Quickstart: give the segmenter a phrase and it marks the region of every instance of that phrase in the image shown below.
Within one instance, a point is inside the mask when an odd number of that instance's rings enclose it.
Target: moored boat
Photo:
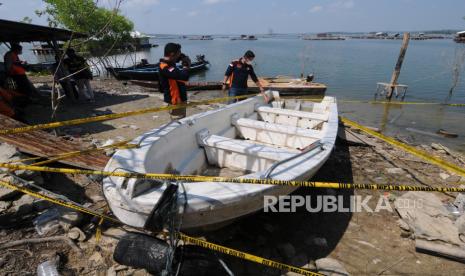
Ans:
[[[457,32],[455,38],[454,36],[454,41],[458,43],[465,43],[465,31],[460,31],[462,32]]]
[[[320,103],[293,100],[283,101],[277,92],[267,94],[274,100],[271,104],[266,104],[260,95],[217,109],[198,114],[167,124],[142,135],[133,142],[139,144],[138,148],[118,150],[107,164],[105,171],[125,171],[145,173],[167,173],[185,175],[213,175],[249,178],[266,178],[284,180],[309,180],[327,160],[334,146],[338,127],[338,114],[336,100],[332,97],[324,97]],[[264,195],[278,196],[291,193],[296,187],[283,186],[210,182],[192,183],[184,182],[179,188],[178,206],[186,206],[183,211],[176,212],[175,217],[180,221],[182,216],[182,229],[201,229],[223,224],[263,208]],[[111,176],[103,179],[103,191],[110,207],[115,216],[126,224],[137,227],[146,227],[153,224],[153,219],[171,186],[162,181],[116,177]]]
[[[56,62],[44,62],[40,63],[34,64],[29,64],[26,66],[26,70],[32,72],[45,72],[54,73],[55,63]]]
[[[151,64],[146,61],[142,60],[142,62],[129,67],[113,67],[109,66],[105,68],[112,76],[119,80],[135,80],[154,81],[158,80],[158,67],[159,63]],[[196,58],[196,62],[193,62],[189,70],[190,73],[195,73],[203,71],[208,69],[209,62],[205,60],[205,55],[197,55]]]
[[[231,40],[258,40],[258,38],[256,36],[252,35],[242,35],[239,37],[233,37],[229,39]]]
[[[115,78],[119,80],[142,80],[149,81],[158,80],[158,68],[143,68],[139,69],[123,70],[115,73]],[[189,69],[189,73],[196,73],[208,69],[208,63],[204,62],[196,62],[191,65]]]
[[[282,96],[295,96],[318,95],[323,96],[327,88],[325,84],[313,82],[313,77],[312,75],[306,78],[297,78],[281,76],[265,78],[260,78],[260,81],[264,88],[266,89],[279,91]],[[249,91],[255,92],[260,90],[253,81],[248,82]]]
[[[327,87],[325,84],[314,82],[309,79],[313,78],[310,76],[305,79],[303,78],[298,78],[278,76],[279,77],[265,78],[260,78],[259,80],[266,89],[280,91],[280,94],[284,96],[324,96]],[[187,90],[221,90],[222,86],[222,81],[212,82],[190,82],[186,83]],[[149,81],[131,80],[131,83],[137,85],[148,88],[158,89],[159,85],[157,81]],[[253,81],[248,81],[248,90],[251,92],[257,92],[260,90]]]
[[[203,81],[194,82],[190,81],[185,84],[188,91],[199,90],[197,91],[204,90],[221,90],[222,88],[222,82],[201,82]],[[159,90],[159,82],[157,81],[147,81],[131,80],[130,83],[136,85],[147,88],[155,89]]]

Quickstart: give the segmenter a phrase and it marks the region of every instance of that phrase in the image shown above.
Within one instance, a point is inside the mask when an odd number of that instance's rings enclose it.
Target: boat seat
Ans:
[[[275,162],[288,158],[296,154],[285,149],[281,149],[259,144],[255,144],[244,140],[234,139],[216,135],[210,135],[207,129],[197,132],[197,139],[200,146],[204,147],[209,164],[215,165],[221,167],[225,167],[255,172],[266,170],[268,168]]]
[[[308,129],[312,129],[320,127],[327,121],[329,117],[328,114],[324,114],[308,112],[285,109],[273,108],[265,106],[259,106],[256,110],[260,116],[263,121],[273,123],[298,127]]]
[[[303,149],[315,142],[318,141],[321,136],[321,131],[301,128],[293,126],[272,123],[244,118],[233,118],[232,123],[243,138],[273,145],[299,149]]]

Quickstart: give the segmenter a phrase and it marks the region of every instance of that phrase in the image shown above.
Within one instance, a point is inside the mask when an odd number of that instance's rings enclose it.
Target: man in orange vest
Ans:
[[[181,44],[169,43],[165,45],[164,52],[164,58],[160,59],[159,68],[159,82],[160,90],[164,95],[164,101],[170,105],[175,105],[187,103],[187,95],[185,83],[189,80],[189,73],[188,71],[191,64],[189,57],[181,53]],[[172,119],[179,119],[186,116],[186,108],[180,108],[170,111]],[[176,64],[177,62],[181,62],[183,68],[178,68]]]
[[[259,88],[261,93],[264,98],[265,102],[270,101],[264,91],[264,89],[255,73],[252,63],[256,55],[251,51],[247,50],[243,57],[237,60],[233,60],[229,65],[225,73],[222,90],[225,91],[229,83],[229,91],[228,96],[230,97],[248,95],[248,86],[247,84],[249,75],[253,81]],[[229,103],[237,102],[237,100],[230,100]]]
[[[26,75],[26,70],[25,68],[27,64],[26,62],[20,60],[18,56],[22,54],[22,47],[18,44],[12,43],[10,50],[4,56],[5,69],[7,76],[11,78],[15,82],[17,91],[29,97],[38,95],[38,93],[33,85],[29,80]]]

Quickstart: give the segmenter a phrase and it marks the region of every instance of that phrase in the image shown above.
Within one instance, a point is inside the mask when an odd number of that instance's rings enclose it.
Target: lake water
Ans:
[[[205,54],[207,59],[211,64],[211,68],[205,74],[197,75],[192,79],[199,80],[221,80],[225,70],[230,61],[239,57],[248,49],[254,50],[256,57],[254,61],[257,74],[264,76],[287,75],[298,76],[302,73],[306,74],[314,73],[316,77],[315,81],[322,82],[328,85],[328,93],[342,98],[353,99],[372,99],[375,91],[377,82],[389,82],[399,52],[401,40],[358,40],[332,41],[309,41],[298,39],[261,39],[254,41],[232,41],[228,39],[218,39],[207,41],[174,39],[153,41],[153,43],[159,43],[160,47],[137,53],[137,59],[146,58],[153,63],[162,56],[164,44],[170,41],[181,43],[183,52],[193,57],[197,54]],[[407,100],[414,101],[441,101],[445,99],[453,81],[453,66],[456,59],[456,51],[465,51],[465,45],[456,43],[451,40],[429,40],[425,41],[411,41],[407,53],[398,83],[409,85]],[[451,102],[465,102],[465,77],[460,80]],[[126,57],[126,65],[130,65],[135,55]]]
[[[400,50],[401,40],[367,40],[351,39],[343,41],[312,41],[293,38],[264,38],[254,41],[232,41],[223,37],[208,41],[177,39],[166,39],[154,40],[160,47],[130,55],[116,57],[119,63],[128,66],[135,60],[146,58],[151,62],[155,62],[162,56],[163,46],[170,41],[182,44],[183,52],[194,58],[196,54],[204,54],[211,65],[209,70],[193,77],[192,80],[203,81],[215,81],[222,80],[224,72],[230,61],[239,57],[250,48],[256,55],[254,66],[258,76],[295,75],[315,73],[315,81],[324,83],[328,85],[327,95],[334,95],[340,100],[373,100],[377,82],[389,82]],[[428,143],[436,141],[465,152],[465,107],[425,106],[390,106],[349,103],[340,102],[339,107],[341,114],[364,124],[381,128],[387,135],[400,135],[418,143]],[[450,40],[428,40],[424,41],[411,41],[406,56],[398,83],[409,85],[405,101],[428,102],[442,102],[447,99],[454,77],[454,65],[464,63],[461,59],[465,51],[465,44],[458,44]],[[465,67],[461,67],[459,80],[449,103],[465,103]],[[436,137],[435,132],[441,128],[459,134],[459,138],[448,138]]]

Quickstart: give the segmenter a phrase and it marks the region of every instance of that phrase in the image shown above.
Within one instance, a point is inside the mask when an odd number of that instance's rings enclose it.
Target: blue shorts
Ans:
[[[245,95],[249,94],[248,93],[248,89],[246,88],[237,88],[231,87],[229,90],[228,96],[231,97]],[[228,101],[229,105],[230,103],[234,103],[238,101],[240,101],[237,99],[232,99]],[[243,99],[239,99],[241,100]]]

